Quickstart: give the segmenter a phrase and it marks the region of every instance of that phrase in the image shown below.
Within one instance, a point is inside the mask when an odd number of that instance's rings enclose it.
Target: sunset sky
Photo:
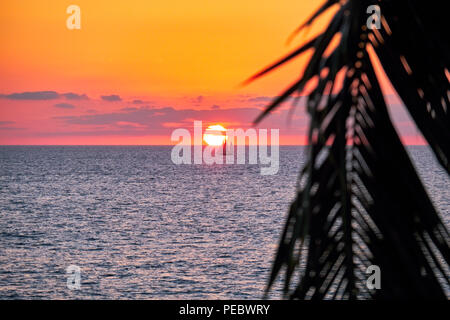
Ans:
[[[313,35],[326,24],[326,16],[305,35],[301,35],[287,46],[286,41],[291,32],[312,13],[320,2],[283,0],[238,0],[106,1],[17,0],[0,3],[0,144],[171,144],[170,135],[175,128],[192,128],[194,120],[202,120],[206,125],[219,123],[228,128],[247,128],[265,105],[285,87],[299,76],[305,64],[307,56],[246,87],[238,86],[242,81]],[[280,128],[281,144],[306,144],[304,136],[307,120],[301,102],[288,127],[287,120],[287,106],[273,114],[261,124],[260,128]],[[406,143],[421,144],[422,140],[402,108],[400,101],[391,95],[392,112]],[[70,30],[65,26],[68,15],[65,8],[76,3],[81,9],[81,30]]]

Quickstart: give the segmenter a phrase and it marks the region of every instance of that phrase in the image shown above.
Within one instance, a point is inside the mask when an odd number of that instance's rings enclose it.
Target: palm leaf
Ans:
[[[249,79],[253,81],[310,49],[314,50],[303,75],[283,92],[255,121],[260,121],[291,95],[302,93],[305,85],[313,79],[318,79],[307,99],[307,107],[310,118],[307,162],[300,175],[300,186],[295,200],[291,206],[276,254],[267,291],[284,268],[284,293],[291,298],[311,299],[400,298],[446,298],[445,287],[450,286],[449,249],[449,233],[432,204],[392,124],[370,53],[375,53],[393,86],[440,163],[450,174],[449,70],[449,41],[445,32],[446,22],[445,10],[430,6],[421,1],[364,1],[350,0],[338,2],[329,0],[303,25],[309,25],[329,7],[340,6],[328,27],[320,35]],[[380,5],[383,23],[381,30],[368,30],[366,8],[372,4]],[[368,289],[366,285],[366,268],[375,264],[381,268],[381,290]],[[324,54],[333,39],[339,35],[339,43],[329,55]]]

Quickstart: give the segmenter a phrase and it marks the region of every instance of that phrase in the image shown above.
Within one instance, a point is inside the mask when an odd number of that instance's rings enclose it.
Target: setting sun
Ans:
[[[213,146],[220,146],[224,144],[226,140],[226,130],[223,126],[219,125],[210,125],[205,131],[204,136],[203,134],[203,139],[208,145]]]

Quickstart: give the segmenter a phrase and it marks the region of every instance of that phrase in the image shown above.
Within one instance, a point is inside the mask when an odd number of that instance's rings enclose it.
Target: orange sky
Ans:
[[[221,123],[236,127],[246,127],[253,119],[254,115],[298,75],[305,63],[306,57],[247,87],[239,88],[238,84],[303,41],[301,37],[289,46],[285,45],[287,36],[318,7],[319,2],[283,0],[181,0],[163,1],[159,0],[97,1],[23,0],[2,2],[0,6],[0,94],[9,97],[0,99],[0,144],[170,144],[171,127],[192,124],[191,116],[208,123]],[[281,132],[281,142],[285,144],[304,144],[305,114],[300,110],[291,128]],[[67,8],[71,3],[81,7],[81,30],[66,29]],[[54,91],[48,100],[37,94],[30,96],[7,96],[16,93]],[[270,126],[286,126],[285,112],[281,111]],[[307,35],[312,36],[322,28],[328,18],[324,17]],[[85,98],[71,100],[62,94],[71,92]],[[152,126],[146,125],[145,117],[153,117]],[[225,110],[236,109],[234,113]]]

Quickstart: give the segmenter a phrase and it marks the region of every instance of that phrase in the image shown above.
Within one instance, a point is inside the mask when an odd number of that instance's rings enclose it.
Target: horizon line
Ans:
[[[0,144],[0,147],[11,147],[15,146],[26,147],[30,147],[49,146],[47,147],[56,146],[54,147],[61,146],[68,146],[66,147],[75,146],[95,146],[99,147],[106,146],[130,146],[128,147],[137,146],[135,147],[144,146],[163,146],[172,147],[178,145],[176,144],[122,144]],[[279,146],[290,146],[295,147],[308,146],[312,146],[309,144],[279,144]],[[429,147],[429,144],[403,144],[403,146],[424,146]],[[244,145],[248,147],[248,144]],[[266,145],[270,147],[270,144]],[[193,147],[195,145],[190,145]],[[206,145],[201,145],[204,146]]]

